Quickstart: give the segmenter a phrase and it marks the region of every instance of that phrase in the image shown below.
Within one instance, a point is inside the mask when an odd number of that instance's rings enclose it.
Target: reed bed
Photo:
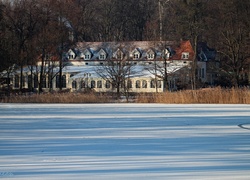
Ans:
[[[21,95],[17,95],[3,98],[2,101],[4,103],[105,103],[109,102],[108,96],[96,93],[51,93],[47,93],[45,94],[41,94]]]
[[[179,104],[240,104],[250,104],[250,90],[247,88],[236,88],[226,89],[219,87],[215,88],[210,88],[198,90],[189,90],[172,92],[156,93],[144,93],[133,96],[130,102],[141,103],[156,103]],[[5,97],[0,100],[1,103],[111,103],[111,102],[115,103],[124,102],[124,101],[119,100],[110,94],[103,94],[92,92],[88,93],[52,93],[36,94],[16,95],[12,95],[9,97]]]
[[[139,103],[159,103],[180,104],[197,104],[195,103],[202,104],[250,104],[250,90],[247,88],[236,88],[226,89],[219,87],[215,88],[210,88],[198,90],[189,90],[173,92],[156,93],[148,94],[141,94],[136,98],[136,102]]]

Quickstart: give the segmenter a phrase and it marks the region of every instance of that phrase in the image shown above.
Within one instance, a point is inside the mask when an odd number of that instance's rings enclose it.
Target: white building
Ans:
[[[108,62],[112,62],[116,65],[120,64],[121,62],[127,66],[131,66],[131,70],[134,73],[127,74],[124,80],[124,84],[121,82],[121,91],[124,85],[129,88],[129,92],[162,92],[164,85],[163,81],[165,68],[166,69],[169,88],[169,90],[175,90],[178,88],[178,84],[185,79],[185,83],[188,83],[190,79],[189,74],[190,67],[193,60],[194,52],[189,41],[183,41],[179,43],[175,43],[171,41],[135,41],[131,42],[82,42],[78,43],[64,54],[64,64],[62,80],[62,88],[71,92],[78,91],[83,91],[87,88],[90,88],[98,92],[111,92],[116,90],[112,85],[112,80],[100,76],[97,72],[99,68],[103,68],[109,64]],[[59,67],[52,67],[45,64],[44,75],[42,85],[44,91],[55,90],[53,91],[59,90]],[[31,89],[37,89],[39,80],[39,66],[34,68],[31,74],[31,67],[26,67],[23,72],[23,88]],[[206,67],[206,63],[198,62],[198,68],[200,73],[201,79],[205,81]],[[16,72],[13,81],[13,88],[17,90],[20,86],[20,72]],[[59,64],[54,62],[55,66]]]

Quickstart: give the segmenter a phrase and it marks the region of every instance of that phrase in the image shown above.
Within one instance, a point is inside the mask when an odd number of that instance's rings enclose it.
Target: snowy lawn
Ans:
[[[55,180],[59,179],[114,180],[136,179],[151,180],[161,179],[166,180],[192,180],[196,179],[203,180],[250,180],[250,105],[191,105],[147,104],[46,104],[0,104],[0,179],[32,179]]]

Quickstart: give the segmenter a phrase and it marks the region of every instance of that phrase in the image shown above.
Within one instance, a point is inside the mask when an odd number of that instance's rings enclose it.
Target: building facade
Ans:
[[[44,66],[43,79],[40,78],[40,63],[35,67],[26,67],[23,71],[22,87],[29,89],[38,89],[39,83],[42,87],[43,91],[55,91],[59,90],[59,80],[61,79],[62,89],[72,92],[77,91],[83,91],[87,89],[91,89],[97,92],[115,92],[119,84],[121,91],[138,92],[160,92],[164,91],[165,83],[167,83],[167,88],[172,91],[186,86],[190,81],[190,70],[194,57],[194,51],[189,41],[182,41],[177,43],[172,41],[133,41],[131,42],[82,42],[78,43],[63,54],[63,60],[62,78],[59,77],[59,62],[53,61],[53,66],[50,66],[50,59]],[[206,72],[206,64],[203,60],[197,62],[198,75],[203,82],[207,81]],[[13,75],[13,89],[20,89],[20,70]],[[119,83],[114,82],[114,77],[122,79]],[[119,74],[120,69],[124,71]],[[127,73],[123,70],[127,68]]]

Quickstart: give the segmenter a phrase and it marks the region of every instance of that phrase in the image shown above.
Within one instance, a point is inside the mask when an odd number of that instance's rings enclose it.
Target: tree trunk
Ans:
[[[197,47],[198,35],[195,35],[193,43],[194,53],[192,66],[191,79],[192,77],[191,81],[191,85],[193,90],[196,90],[197,86],[197,56],[196,58],[197,54]]]
[[[43,90],[42,89],[43,87],[42,86],[43,82],[44,68],[45,55],[45,51],[43,48],[42,53],[42,62],[40,71],[39,84],[39,89],[38,87],[39,91],[38,89],[39,95]]]

